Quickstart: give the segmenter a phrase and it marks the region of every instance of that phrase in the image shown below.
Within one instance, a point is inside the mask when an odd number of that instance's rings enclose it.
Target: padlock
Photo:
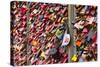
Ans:
[[[73,55],[71,60],[74,62],[76,62],[78,59],[77,55]]]
[[[59,5],[58,7],[55,8],[56,11],[59,11],[60,9]]]
[[[33,45],[31,46],[38,46],[39,45],[39,41],[37,40],[32,40],[31,44]]]
[[[50,9],[49,10],[50,15],[52,12],[53,14],[53,9],[52,8]]]
[[[56,18],[56,15],[54,13],[50,15],[49,17],[53,22]]]
[[[34,14],[35,14],[39,11],[36,9],[33,10]]]
[[[41,7],[43,9],[44,9],[48,6],[46,4],[42,4]]]
[[[44,15],[39,15],[39,20],[41,21],[44,17]]]
[[[85,14],[86,10],[87,10],[87,6],[86,6],[82,8],[80,12],[80,14]]]
[[[64,17],[63,19],[62,17],[61,23],[62,23],[66,22],[67,18],[68,17]]]
[[[63,35],[63,32],[60,30],[58,28],[55,34],[59,39],[61,39]]]
[[[75,43],[77,47],[80,47],[82,43],[81,40],[77,40],[76,43]]]
[[[88,33],[88,29],[86,28],[84,28],[82,32],[83,33]]]
[[[24,6],[20,8],[20,11],[22,15],[26,15],[24,14],[28,11],[27,10],[26,6]]]
[[[61,47],[60,46],[59,51],[60,53],[64,53],[65,52],[65,48]]]
[[[40,56],[41,57],[46,58],[45,52],[43,50]]]
[[[36,47],[32,47],[33,54],[34,53],[36,53],[38,51]]]
[[[49,49],[52,45],[53,44],[49,42],[49,44],[48,42],[46,48],[48,48],[49,46]]]
[[[55,48],[51,48],[50,53],[52,55],[56,53],[57,51],[57,49]]]
[[[79,21],[79,22],[74,24],[74,28],[75,27],[78,29],[83,29],[85,27],[81,24],[84,24],[84,21]]]

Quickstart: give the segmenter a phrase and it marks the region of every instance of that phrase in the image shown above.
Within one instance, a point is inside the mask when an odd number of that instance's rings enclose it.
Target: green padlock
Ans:
[[[55,35],[59,38],[61,37],[62,33],[62,31],[58,29],[57,30]]]
[[[49,13],[53,13],[53,9],[51,9],[50,8]]]

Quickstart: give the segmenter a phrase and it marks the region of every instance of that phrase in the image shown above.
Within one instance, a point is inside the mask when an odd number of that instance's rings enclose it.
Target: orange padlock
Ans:
[[[31,44],[33,45],[31,46],[38,46],[39,45],[39,41],[37,40],[32,40]]]
[[[81,40],[77,40],[76,42],[76,46],[80,47],[81,45]]]

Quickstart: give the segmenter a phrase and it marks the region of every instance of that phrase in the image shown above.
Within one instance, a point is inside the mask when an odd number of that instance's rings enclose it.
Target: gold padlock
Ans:
[[[62,18],[61,23],[62,23],[66,22],[64,21],[67,20],[67,17],[63,17],[65,18]]]

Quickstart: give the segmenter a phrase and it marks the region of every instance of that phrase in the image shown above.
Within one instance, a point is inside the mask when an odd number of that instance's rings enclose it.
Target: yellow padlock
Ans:
[[[70,59],[74,62],[78,61],[77,60],[77,55],[73,55],[72,59]]]
[[[45,53],[43,50],[40,56],[44,58],[46,58]]]

